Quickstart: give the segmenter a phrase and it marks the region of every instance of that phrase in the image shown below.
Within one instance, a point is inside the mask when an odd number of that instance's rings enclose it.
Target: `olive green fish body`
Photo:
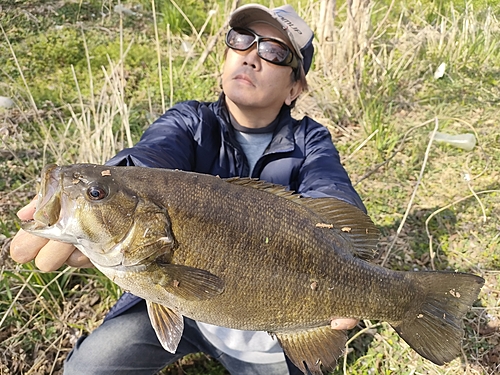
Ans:
[[[276,328],[328,325],[332,318],[343,316],[397,321],[401,320],[408,304],[416,298],[418,291],[403,274],[373,265],[354,257],[348,241],[330,228],[317,227],[323,219],[307,208],[286,199],[276,199],[275,195],[246,186],[231,185],[223,180],[207,176],[174,171],[165,171],[163,182],[158,174],[156,183],[162,186],[161,193],[154,200],[156,204],[166,207],[176,243],[169,262],[206,270],[224,280],[224,293],[205,301],[188,301],[172,296],[172,306],[182,305],[180,312],[197,320],[233,328],[271,331]],[[149,300],[153,300],[156,290],[145,296],[144,287],[136,288],[129,284],[129,290]],[[152,283],[160,278],[148,269]],[[147,180],[145,185],[137,190],[148,189],[151,181]],[[123,274],[123,278],[133,277],[129,274]],[[158,266],[155,274],[162,274]],[[158,298],[159,303],[169,297]],[[366,300],[373,302],[367,306]],[[389,303],[388,296],[394,301]]]
[[[182,334],[182,315],[207,323],[238,329],[268,331],[277,337],[285,352],[300,369],[320,375],[320,363],[328,370],[335,366],[337,357],[342,354],[346,340],[345,332],[330,329],[331,320],[338,317],[385,320],[420,354],[438,364],[450,361],[460,353],[460,340],[463,334],[462,318],[477,296],[484,280],[474,275],[442,272],[396,272],[362,260],[375,249],[378,235],[376,228],[366,215],[349,204],[330,198],[302,198],[274,185],[248,179],[224,179],[190,172],[131,167],[110,167],[91,165],[77,165],[65,167],[48,166],[45,173],[34,223],[24,224],[25,229],[40,235],[73,243],[106,275],[124,289],[146,299],[153,327],[165,348],[174,352]]]

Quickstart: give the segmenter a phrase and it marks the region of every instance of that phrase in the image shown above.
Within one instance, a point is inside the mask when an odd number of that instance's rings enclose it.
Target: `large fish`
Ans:
[[[338,317],[382,320],[390,323],[400,336],[419,354],[437,364],[449,362],[459,355],[463,332],[462,319],[477,297],[484,280],[476,275],[452,272],[397,272],[370,263],[362,259],[374,252],[378,239],[378,231],[369,218],[357,208],[333,198],[303,198],[275,185],[248,179],[222,179],[212,176],[182,171],[133,167],[112,167],[83,164],[61,167],[52,165],[45,168],[33,221],[23,223],[23,229],[37,235],[74,244],[108,277],[121,287],[146,300],[151,321],[159,339],[166,350],[175,352],[183,330],[183,316],[211,324],[237,329],[267,331],[278,339],[287,356],[305,373],[321,374],[321,366],[331,370],[346,346],[346,332],[331,329],[331,320]]]

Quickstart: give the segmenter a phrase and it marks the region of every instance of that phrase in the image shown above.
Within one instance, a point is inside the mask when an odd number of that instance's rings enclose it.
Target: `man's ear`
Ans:
[[[295,81],[292,85],[289,91],[289,95],[287,96],[285,100],[285,105],[290,106],[293,101],[302,93],[303,89],[302,85],[300,81]]]

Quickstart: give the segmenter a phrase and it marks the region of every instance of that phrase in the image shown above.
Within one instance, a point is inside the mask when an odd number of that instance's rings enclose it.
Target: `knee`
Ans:
[[[122,374],[145,373],[155,373],[175,358],[162,348],[150,323],[148,315],[145,306],[137,306],[122,314],[106,321],[88,336],[82,336],[67,357],[64,363],[64,375],[82,374],[89,375],[98,375],[118,373]]]
[[[74,375],[81,374],[83,368],[88,368],[88,365],[93,362],[92,356],[85,350],[80,348],[82,343],[86,338],[86,336],[81,336],[78,340],[75,346],[71,351],[66,358],[64,362],[64,370],[63,375]],[[85,373],[88,374],[88,372]]]

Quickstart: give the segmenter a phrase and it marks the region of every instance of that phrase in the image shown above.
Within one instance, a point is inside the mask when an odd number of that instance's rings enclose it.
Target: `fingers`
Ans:
[[[26,263],[34,259],[37,267],[42,271],[47,272],[56,270],[65,263],[73,267],[84,268],[94,267],[93,265],[86,256],[85,256],[71,244],[63,243],[55,241],[50,241],[44,238],[32,235],[21,229],[14,237],[10,245],[10,253],[13,260],[19,263]]]
[[[17,216],[22,220],[29,220],[33,219],[33,216],[35,212],[36,208],[37,199],[36,198],[33,200],[27,205],[22,208],[18,211]]]
[[[66,262],[69,266],[79,268],[90,268],[94,267],[94,266],[86,256],[77,249],[74,250],[69,257]]]
[[[37,255],[39,251],[48,241],[48,240],[28,233],[21,229],[15,236],[12,241],[10,247],[10,253],[13,260],[19,263],[25,263],[34,259]],[[32,220],[36,207],[36,198],[27,205],[17,212],[17,216],[22,220]]]
[[[56,270],[65,263],[75,249],[73,245],[49,240],[36,236],[30,234],[21,229],[15,236],[12,241],[10,247],[10,253],[13,260],[19,263],[26,263],[34,259],[37,267],[42,271],[47,272]]]
[[[72,245],[55,241],[50,241],[44,238],[33,235],[21,229],[20,229],[13,239],[10,245],[10,253],[13,260],[19,263],[25,263],[34,260],[37,267],[41,270],[47,272],[56,270],[66,263],[71,266],[76,267],[94,267],[87,257],[86,257]],[[36,207],[36,199],[17,212],[18,217],[22,220],[32,220]]]
[[[13,260],[19,263],[25,263],[35,259],[40,249],[47,244],[48,240],[37,236],[32,235],[20,229],[13,239],[10,245],[10,253]]]
[[[338,319],[333,319],[331,322],[331,327],[332,329],[341,330],[348,330],[353,328],[358,324],[358,320],[353,318],[336,318]]]
[[[76,249],[72,244],[65,243],[49,240],[47,244],[40,249],[35,259],[35,263],[38,268],[43,271],[47,272],[56,270],[64,264]]]

